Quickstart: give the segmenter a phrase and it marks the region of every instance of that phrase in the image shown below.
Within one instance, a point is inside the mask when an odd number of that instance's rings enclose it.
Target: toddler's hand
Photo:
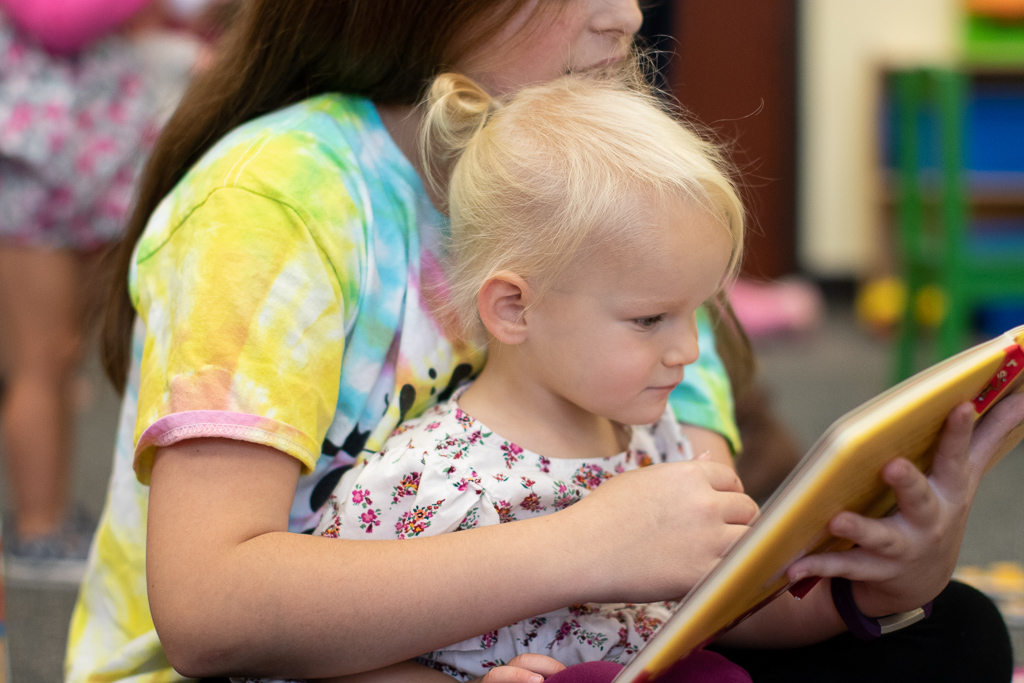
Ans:
[[[550,657],[532,653],[527,653],[514,658],[506,665],[493,668],[481,679],[477,679],[474,683],[541,683],[545,679],[567,667]]]
[[[574,550],[581,554],[582,560],[576,563],[581,572],[581,586],[597,587],[598,593],[585,596],[589,601],[612,602],[646,602],[677,598],[685,594],[746,530],[758,511],[756,503],[744,493],[739,478],[730,466],[701,459],[690,461],[655,465],[624,473],[608,480],[592,493],[560,514],[577,515]]]
[[[843,552],[822,554],[803,558],[789,569],[790,578],[809,576],[842,576],[854,580],[854,598],[861,611],[870,616],[879,616],[913,609],[934,598],[947,585],[955,566],[969,511],[983,473],[1002,440],[1024,417],[1024,394],[1003,400],[979,425],[972,438],[972,406],[965,404],[957,407],[949,416],[938,446],[931,474],[927,477],[906,460],[894,460],[883,469],[881,478],[894,489],[899,509],[895,515],[879,520],[870,519],[848,512],[840,513],[829,522],[829,532],[858,544],[856,548]]]

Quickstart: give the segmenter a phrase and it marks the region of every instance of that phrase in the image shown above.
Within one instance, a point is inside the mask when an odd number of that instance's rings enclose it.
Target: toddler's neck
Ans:
[[[507,364],[492,356],[476,381],[459,397],[459,405],[467,413],[501,436],[532,452],[551,458],[584,458],[611,457],[625,450],[629,443],[629,429],[610,420],[585,411],[553,393]]]

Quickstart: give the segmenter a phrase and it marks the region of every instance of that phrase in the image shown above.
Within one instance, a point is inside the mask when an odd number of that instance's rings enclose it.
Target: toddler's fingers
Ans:
[[[952,491],[965,490],[968,484],[966,474],[968,466],[972,433],[974,409],[970,404],[959,404],[949,415],[943,428],[935,455],[932,471],[932,478],[942,489]]]
[[[517,656],[508,662],[508,666],[513,667],[518,667],[541,675],[546,678],[566,668],[564,664],[548,656],[535,653],[526,653]]]
[[[550,657],[534,653],[526,653],[515,657],[506,665],[493,668],[481,679],[480,683],[541,683],[545,679],[566,668],[563,664]]]
[[[790,580],[797,581],[810,576],[825,577],[842,576],[854,581],[879,582],[893,578],[894,572],[890,563],[870,554],[861,548],[853,548],[847,551],[823,553],[804,557],[796,562],[786,571]]]
[[[916,526],[923,526],[933,522],[939,513],[939,501],[926,476],[907,460],[900,458],[886,465],[882,473],[883,480],[893,488],[900,512],[907,521]]]
[[[543,683],[545,677],[541,674],[530,671],[527,669],[509,665],[505,665],[492,668],[482,679],[479,679],[480,683]]]
[[[735,470],[728,466],[717,462],[701,460],[696,463],[703,471],[708,482],[714,490],[722,492],[728,492],[743,493],[743,486]]]
[[[989,462],[993,456],[1000,453],[1000,445],[1010,432],[1024,424],[1024,394],[1016,394],[1000,401],[978,424],[974,432],[970,447],[970,458],[972,467],[977,467],[980,473],[987,469]]]
[[[841,512],[829,522],[828,529],[835,536],[849,540],[865,552],[884,558],[900,558],[907,549],[907,537],[900,532],[890,520],[882,520],[872,519],[848,512]]]
[[[730,492],[722,495],[722,519],[726,524],[749,525],[755,519],[759,512],[759,508],[756,502],[745,494]]]

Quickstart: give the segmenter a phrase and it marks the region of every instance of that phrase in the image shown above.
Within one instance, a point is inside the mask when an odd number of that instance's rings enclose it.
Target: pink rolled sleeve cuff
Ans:
[[[171,414],[159,419],[147,428],[141,436],[136,447],[134,468],[139,482],[149,485],[155,449],[172,445],[181,441],[197,438],[225,438],[250,442],[271,447],[294,457],[302,463],[302,474],[308,474],[313,470],[321,450],[308,436],[291,426],[266,417],[230,411],[198,410]]]

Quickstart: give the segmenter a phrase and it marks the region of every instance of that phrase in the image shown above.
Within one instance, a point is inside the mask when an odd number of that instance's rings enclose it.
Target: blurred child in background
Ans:
[[[135,178],[156,135],[161,114],[175,95],[174,80],[183,81],[191,64],[157,74],[138,41],[167,25],[197,16],[201,7],[180,7],[144,0],[80,0],[58,3],[35,0],[1,0],[0,5],[0,339],[5,390],[0,407],[1,442],[14,510],[3,525],[7,576],[75,582],[83,569],[94,522],[71,502],[69,490],[75,385],[94,291],[89,274],[102,250],[117,238],[132,202]],[[178,63],[194,59],[198,51],[179,53]]]

